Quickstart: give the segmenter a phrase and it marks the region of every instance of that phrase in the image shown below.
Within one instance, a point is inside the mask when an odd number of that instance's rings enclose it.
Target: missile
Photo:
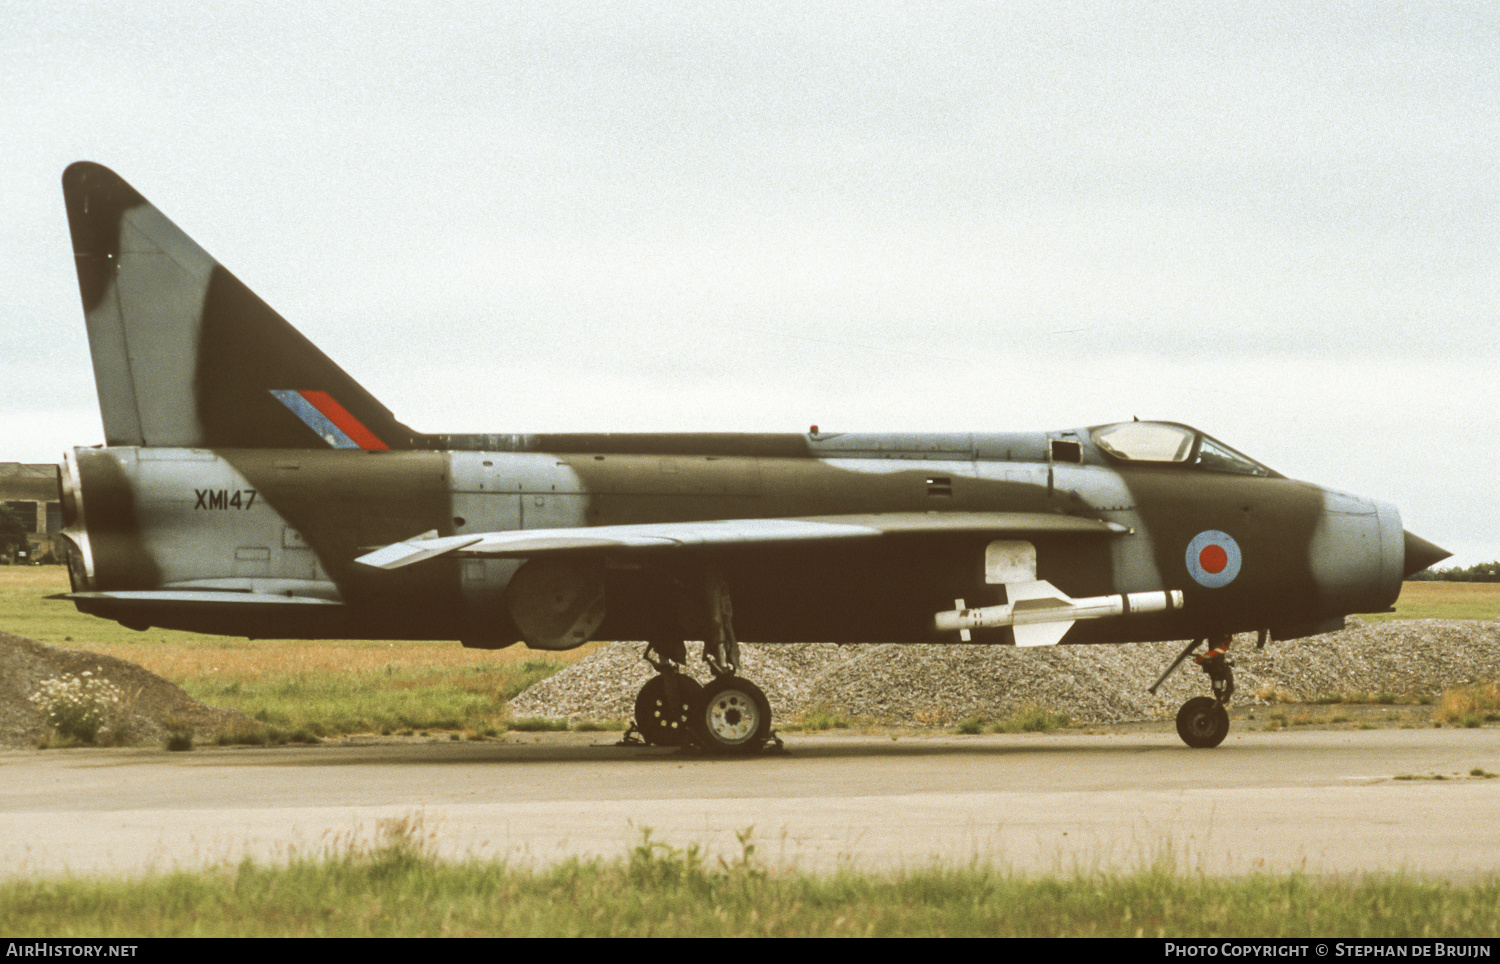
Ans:
[[[962,640],[969,641],[971,629],[1013,626],[1016,646],[1031,647],[1057,644],[1075,621],[1136,613],[1148,613],[1181,609],[1184,594],[1179,590],[1110,595],[1073,599],[1045,580],[1005,584],[1009,602],[1001,605],[974,609],[967,608],[963,599],[954,600],[956,609],[935,613],[934,624],[939,631],[958,631]]]

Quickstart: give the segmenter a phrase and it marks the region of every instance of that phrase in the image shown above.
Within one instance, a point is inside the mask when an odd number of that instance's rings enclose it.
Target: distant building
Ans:
[[[62,555],[57,535],[63,527],[59,491],[59,466],[52,464],[36,464],[0,462],[0,505],[19,521],[32,542],[36,544],[38,554],[44,556],[50,553],[60,560]]]

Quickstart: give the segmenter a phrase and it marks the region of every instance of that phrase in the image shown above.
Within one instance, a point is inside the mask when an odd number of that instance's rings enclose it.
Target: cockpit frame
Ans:
[[[1119,464],[1165,466],[1267,478],[1283,478],[1281,474],[1199,430],[1185,424],[1169,422],[1133,421],[1100,426],[1090,429],[1090,438],[1107,459]]]

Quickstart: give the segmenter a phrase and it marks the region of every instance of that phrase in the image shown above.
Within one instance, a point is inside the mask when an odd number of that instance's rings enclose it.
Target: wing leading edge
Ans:
[[[872,539],[902,535],[984,533],[1000,537],[1049,534],[1109,536],[1130,532],[1127,526],[1102,520],[1057,514],[968,512],[964,513],[899,513],[613,525],[571,528],[523,530],[438,537],[422,536],[388,545],[358,557],[360,563],[381,569],[396,569],[445,554],[484,558],[517,558],[582,552],[663,550]]]

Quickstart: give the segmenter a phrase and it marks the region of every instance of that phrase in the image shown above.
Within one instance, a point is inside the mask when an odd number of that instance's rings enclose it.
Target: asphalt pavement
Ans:
[[[706,848],[710,858],[738,859],[747,835],[768,868],[883,870],[980,861],[1028,873],[1120,870],[1164,862],[1180,871],[1214,875],[1293,870],[1328,873],[1400,871],[1458,879],[1500,871],[1500,779],[1471,773],[1500,774],[1500,731],[1489,729],[1288,730],[1233,733],[1217,750],[1188,750],[1170,733],[932,736],[788,734],[786,753],[724,760],[660,748],[616,747],[613,733],[510,734],[502,741],[360,741],[268,748],[11,750],[0,752],[0,872],[10,876],[72,872],[118,875],[255,858],[272,861],[367,845],[396,823],[415,824],[426,843],[446,858],[497,857],[538,867],[567,857],[620,857],[644,839]]]

